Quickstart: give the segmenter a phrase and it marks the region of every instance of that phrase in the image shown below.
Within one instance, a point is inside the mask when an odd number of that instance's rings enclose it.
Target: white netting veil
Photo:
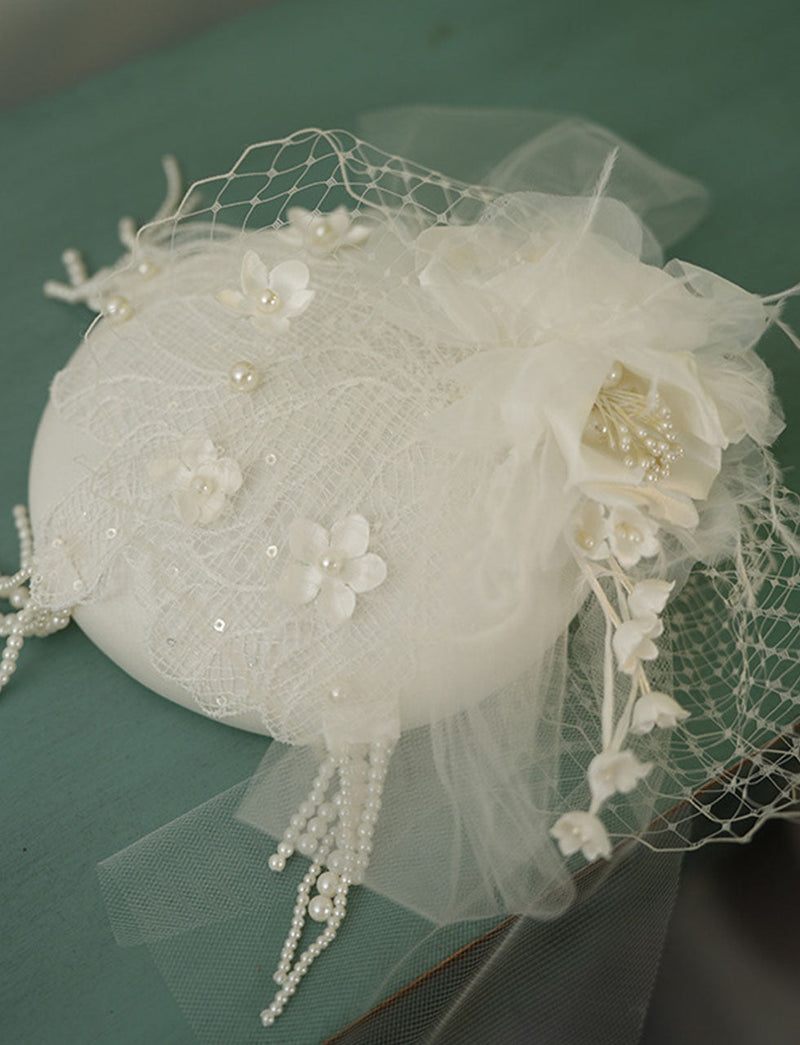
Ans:
[[[753,348],[784,302],[759,298],[702,269],[661,255],[704,211],[704,190],[593,125],[535,114],[401,111],[365,121],[371,136],[431,165],[400,159],[345,132],[305,131],[248,149],[229,173],[197,183],[173,213],[141,229],[124,260],[81,293],[101,315],[55,384],[34,463],[32,503],[36,553],[30,590],[38,608],[71,608],[90,635],[143,681],[213,717],[275,737],[253,783],[214,809],[260,832],[246,839],[248,869],[264,832],[279,841],[268,866],[281,872],[296,851],[312,862],[276,976],[281,990],[263,1020],[274,1023],[307,967],[339,929],[349,886],[359,882],[435,926],[514,913],[553,918],[575,898],[575,871],[632,836],[657,849],[686,849],[709,837],[738,837],[792,808],[798,659],[797,502],[781,485],[767,448],[783,427],[769,372]],[[153,845],[115,857],[104,871],[111,896],[141,889],[137,859],[153,869]],[[139,898],[122,936],[160,940],[165,925]],[[307,915],[326,927],[304,962],[295,953]],[[185,840],[177,827],[156,840],[172,858]],[[215,922],[205,907],[173,933]],[[479,159],[473,143],[487,129]]]

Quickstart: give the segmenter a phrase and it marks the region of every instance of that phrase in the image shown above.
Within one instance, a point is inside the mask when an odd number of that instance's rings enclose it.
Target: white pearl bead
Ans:
[[[268,862],[269,869],[273,871],[279,872],[284,870],[286,861],[283,856],[282,856],[277,853],[270,855]]]
[[[286,842],[280,842],[277,848],[277,852],[281,857],[290,858],[294,852],[294,847]]]
[[[314,817],[308,822],[307,829],[308,833],[318,838],[324,836],[327,831],[327,822],[319,817]]]
[[[307,833],[300,836],[297,843],[297,849],[303,856],[312,856],[316,853],[318,846],[318,840],[312,835]]]
[[[334,872],[330,871],[325,871],[319,878],[317,882],[317,888],[319,893],[326,896],[333,896],[339,887],[340,883],[338,875]]]
[[[321,218],[312,228],[312,237],[319,243],[324,243],[330,240],[333,236],[333,230],[329,222]]]
[[[8,594],[8,600],[13,608],[18,609],[22,609],[29,603],[30,595],[27,589],[22,587],[17,587]]]
[[[596,546],[596,539],[591,534],[586,531],[581,530],[576,535],[576,542],[584,551],[592,551]]]
[[[316,806],[311,802],[303,801],[298,808],[298,812],[305,820],[313,816],[316,811]]]
[[[105,302],[103,308],[103,314],[112,321],[119,323],[129,320],[133,314],[133,308],[128,300],[123,295],[111,295]]]
[[[211,478],[202,476],[196,476],[191,483],[191,490],[201,496],[208,497],[212,495],[216,489],[216,485]]]
[[[616,361],[609,370],[604,379],[601,387],[604,389],[609,389],[617,386],[623,378],[623,368],[621,364]]]
[[[317,895],[311,899],[308,909],[309,916],[315,921],[320,922],[327,921],[333,912],[333,906],[328,898],[322,895]]]
[[[614,528],[619,541],[628,541],[635,544],[640,543],[643,537],[640,531],[634,527],[626,523],[620,523]]]
[[[322,571],[330,576],[337,576],[342,570],[344,565],[343,561],[330,552],[326,552],[319,558],[319,566]]]
[[[138,275],[143,279],[148,280],[153,278],[160,270],[159,266],[154,262],[149,260],[141,260],[136,268]]]
[[[237,391],[251,392],[260,385],[260,374],[257,368],[250,361],[240,361],[233,365],[229,373],[230,381],[233,388]]]
[[[279,295],[271,289],[267,288],[258,295],[256,302],[259,310],[267,314],[271,314],[277,311],[281,305],[281,301]]]
[[[335,849],[329,856],[327,860],[328,867],[333,871],[339,873],[346,871],[349,867],[353,856],[352,852],[346,849]]]

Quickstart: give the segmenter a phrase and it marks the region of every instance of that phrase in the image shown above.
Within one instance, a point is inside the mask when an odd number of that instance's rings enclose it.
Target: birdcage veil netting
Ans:
[[[104,301],[125,301],[125,323],[100,320],[53,387],[53,405],[62,419],[108,450],[37,522],[36,599],[45,606],[94,605],[122,586],[134,591],[149,660],[165,683],[192,694],[200,710],[223,721],[238,719],[275,738],[256,777],[103,863],[103,883],[121,943],[150,943],[202,1039],[246,1041],[235,1013],[264,1003],[274,949],[279,948],[302,859],[274,875],[266,862],[331,750],[387,736],[394,747],[361,894],[350,901],[346,930],[269,1033],[277,1040],[316,1040],[506,916],[562,917],[576,897],[576,871],[631,837],[652,848],[683,851],[708,839],[747,836],[766,817],[791,812],[797,753],[797,504],[780,485],[767,447],[782,427],[769,376],[752,347],[781,308],[683,262],[662,266],[661,248],[683,234],[703,211],[704,190],[590,124],[535,115],[410,112],[367,121],[373,135],[447,171],[442,175],[341,132],[306,131],[249,149],[229,173],[198,183],[172,218],[142,229],[131,257],[107,277]],[[292,588],[305,541],[332,542],[341,523],[363,568],[356,586]],[[610,454],[607,432],[584,434],[594,409],[613,417],[624,393],[660,449],[630,464]],[[255,359],[259,393],[234,395],[218,375]],[[191,488],[171,489],[181,468],[226,494],[212,506]],[[496,952],[501,968],[536,960],[514,934]],[[212,1020],[194,985],[218,984]],[[329,973],[339,986],[334,1006],[324,984]],[[669,450],[673,420],[682,457]]]

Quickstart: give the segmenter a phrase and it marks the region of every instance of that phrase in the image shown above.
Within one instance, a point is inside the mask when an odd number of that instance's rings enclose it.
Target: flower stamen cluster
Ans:
[[[672,466],[684,453],[674,428],[671,410],[665,405],[659,395],[651,390],[649,394],[637,387],[634,377],[619,364],[614,364],[601,387],[591,411],[585,431],[585,439],[606,446],[614,453],[621,456],[623,464],[630,469],[641,469],[646,482],[656,482],[670,477]]]

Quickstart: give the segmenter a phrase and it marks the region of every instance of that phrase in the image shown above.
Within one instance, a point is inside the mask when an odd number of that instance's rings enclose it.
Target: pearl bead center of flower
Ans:
[[[191,487],[193,492],[203,497],[210,497],[216,491],[216,485],[212,479],[202,476],[196,476],[192,482]]]
[[[345,562],[333,552],[328,551],[319,558],[319,566],[322,571],[329,576],[337,576],[342,570]]]
[[[671,467],[683,454],[683,448],[679,445],[672,421],[672,414],[659,395],[651,390],[641,378],[629,372],[620,363],[615,362],[604,379],[586,425],[584,436],[590,443],[607,448],[621,458],[626,468],[642,468],[644,481],[655,482],[665,479],[670,475]]]
[[[618,540],[622,542],[627,542],[637,544],[641,542],[643,538],[642,534],[639,530],[627,523],[618,523],[615,528],[615,532]]]
[[[333,238],[333,230],[329,222],[323,219],[314,225],[312,231],[312,235],[315,241],[319,243],[325,243]]]
[[[579,546],[586,551],[593,551],[597,543],[595,538],[591,534],[584,530],[580,530],[576,535],[576,540]]]
[[[259,293],[257,300],[257,306],[260,311],[266,314],[271,314],[275,312],[280,308],[281,302],[280,296],[273,290],[267,288]]]

